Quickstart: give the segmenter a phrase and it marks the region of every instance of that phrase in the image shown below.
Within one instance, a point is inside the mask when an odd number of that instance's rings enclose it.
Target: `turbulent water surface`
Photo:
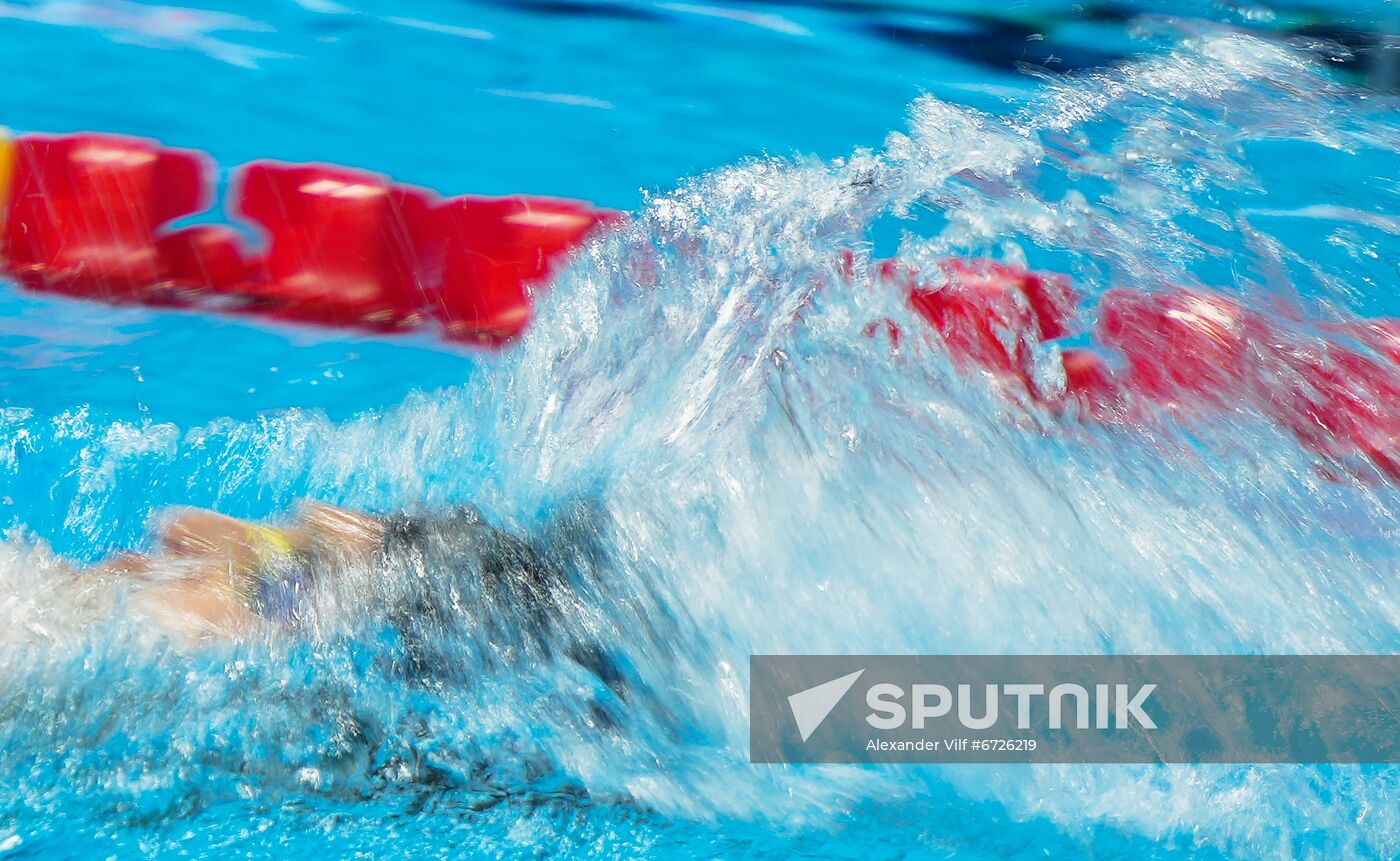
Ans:
[[[480,362],[460,385],[414,393],[394,407],[349,418],[289,409],[189,426],[74,408],[54,414],[13,402],[0,416],[4,491],[21,524],[1,549],[0,852],[70,854],[157,851],[631,856],[639,854],[984,858],[1100,851],[1100,857],[1395,855],[1400,849],[1397,771],[1378,767],[757,767],[747,764],[747,666],[750,653],[1389,653],[1400,647],[1396,490],[1381,481],[1328,478],[1311,454],[1265,418],[1240,410],[1188,425],[1165,415],[1110,429],[1026,411],[980,376],[958,374],[932,339],[867,337],[867,324],[890,317],[908,333],[926,331],[895,292],[867,287],[872,257],[895,253],[926,268],[943,255],[989,256],[1070,274],[1089,302],[1112,286],[1208,285],[1262,309],[1287,305],[1314,322],[1396,312],[1399,123],[1392,103],[1333,84],[1306,55],[1228,30],[1178,32],[1176,50],[1114,70],[1044,80],[1023,110],[996,117],[925,96],[880,148],[834,159],[744,161],[648,198],[628,227],[589,246],[542,301],[540,319],[519,348]],[[158,501],[207,503],[239,515],[263,516],[307,495],[372,510],[474,503],[488,519],[538,542],[587,581],[551,636],[599,647],[621,676],[613,685],[517,625],[472,615],[409,636],[363,583],[409,576],[393,565],[327,586],[305,635],[195,651],[155,637],[130,604],[64,577],[49,546],[87,560],[134,540]],[[857,249],[854,280],[840,271],[846,248]],[[447,589],[453,573],[430,570],[431,583]],[[1044,385],[1058,385],[1048,344]]]

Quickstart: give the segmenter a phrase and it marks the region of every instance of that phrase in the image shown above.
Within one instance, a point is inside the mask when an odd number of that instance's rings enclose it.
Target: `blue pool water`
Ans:
[[[1387,26],[1388,6],[1114,8],[1026,2],[1003,14],[956,2],[728,5],[705,2],[263,2],[175,10],[130,2],[0,2],[0,120],[18,130],[130,132],[210,151],[225,168],[259,156],[347,163],[447,191],[558,193],[637,212],[632,226],[584,250],[542,303],[539,323],[516,350],[490,357],[419,340],[362,339],[327,331],[47,299],[0,287],[0,519],[12,528],[0,552],[0,853],[23,857],[381,857],[1393,857],[1400,852],[1400,771],[1376,767],[760,767],[747,764],[746,664],[750,653],[1394,652],[1400,645],[1400,499],[1389,485],[1325,482],[1300,447],[1256,415],[1132,435],[1011,422],[984,382],[953,375],[942,356],[861,337],[865,322],[909,312],[877,294],[830,289],[838,250],[853,247],[925,261],[947,254],[989,254],[1071,274],[1090,298],[1113,286],[1197,282],[1263,305],[1284,299],[1322,320],[1399,313],[1400,121],[1384,62],[1366,48]],[[306,495],[372,511],[474,502],[493,520],[529,532],[584,504],[609,577],[571,624],[602,637],[644,694],[596,721],[597,683],[565,661],[502,661],[514,639],[442,638],[434,676],[405,680],[389,627],[348,588],[309,639],[187,651],[172,647],[58,575],[52,554],[88,562],[143,541],[147,519],[164,504],[195,504],[260,518]]]

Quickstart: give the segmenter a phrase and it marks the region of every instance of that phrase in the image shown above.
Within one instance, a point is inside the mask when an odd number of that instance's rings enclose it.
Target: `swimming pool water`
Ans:
[[[1304,452],[1254,415],[1145,439],[1010,428],[984,386],[951,376],[938,356],[893,357],[851,322],[908,313],[868,297],[811,293],[844,246],[910,257],[989,253],[1072,274],[1091,297],[1116,284],[1204,283],[1264,304],[1285,298],[1315,317],[1396,314],[1400,117],[1371,44],[1387,32],[1388,6],[1275,7],[914,4],[270,2],[167,8],[131,2],[0,2],[0,120],[17,130],[130,132],[212,152],[224,169],[260,156],[354,164],[447,192],[560,194],[639,212],[635,226],[588,249],[543,302],[540,325],[518,349],[493,357],[421,340],[371,339],[178,312],[90,305],[0,289],[0,520],[16,529],[1,548],[0,853],[28,856],[464,857],[1393,857],[1400,848],[1396,771],[1384,768],[760,768],[747,764],[744,672],[752,652],[1393,651],[1400,642],[1396,498],[1390,488],[1319,482]],[[48,550],[88,562],[143,540],[146,517],[165,504],[210,505],[240,516],[267,516],[306,494],[372,510],[473,502],[514,529],[534,529],[578,497],[600,506],[616,577],[593,617],[658,704],[629,713],[616,731],[588,724],[588,680],[549,662],[506,671],[457,642],[442,647],[468,681],[405,684],[373,619],[300,642],[183,653],[114,621],[89,629],[54,588]],[[1351,44],[1315,54],[1297,49],[1326,35]],[[661,276],[651,283],[630,264],[650,254]]]

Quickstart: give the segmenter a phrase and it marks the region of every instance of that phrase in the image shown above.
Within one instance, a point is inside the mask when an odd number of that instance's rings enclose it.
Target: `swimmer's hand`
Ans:
[[[85,574],[99,576],[138,577],[149,574],[155,567],[155,560],[144,554],[132,551],[120,551],[97,565],[87,568]]]

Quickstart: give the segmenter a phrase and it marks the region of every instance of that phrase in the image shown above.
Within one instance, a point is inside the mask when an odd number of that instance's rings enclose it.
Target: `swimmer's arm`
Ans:
[[[150,582],[129,597],[133,607],[169,631],[190,643],[238,640],[259,629],[260,619],[248,606],[246,577],[211,556],[180,577]]]
[[[365,513],[314,501],[306,501],[301,504],[293,524],[285,530],[289,542],[305,553],[331,554],[338,562],[364,564],[369,563],[382,545],[386,526],[382,519]]]
[[[84,580],[117,578],[134,580],[137,585],[127,596],[132,609],[188,643],[236,640],[256,630],[259,624],[258,617],[249,609],[246,598],[250,585],[247,576],[214,553],[177,560],[156,558],[126,550],[99,564],[82,569],[65,565],[64,570]]]
[[[229,562],[237,569],[249,568],[256,564],[257,554],[255,543],[258,527],[253,523],[205,509],[193,508],[173,508],[166,511],[159,517],[156,532],[157,543],[164,555],[174,558],[186,559],[214,556]]]

